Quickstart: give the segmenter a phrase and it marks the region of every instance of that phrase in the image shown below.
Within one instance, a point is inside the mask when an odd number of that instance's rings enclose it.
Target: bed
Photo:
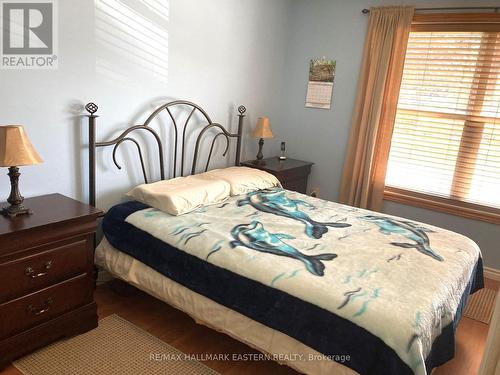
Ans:
[[[223,332],[251,346],[270,358],[308,374],[427,374],[454,356],[454,334],[468,296],[483,286],[482,261],[479,248],[473,241],[456,233],[422,223],[326,201],[276,187],[233,196],[221,204],[203,206],[187,214],[174,216],[136,201],[121,203],[111,208],[103,219],[104,238],[96,250],[96,263],[117,277],[186,312],[198,322]],[[90,106],[90,161],[95,164],[95,147],[116,146],[129,138],[133,130],[145,130],[153,135],[162,150],[158,135],[148,126],[152,118],[165,109],[170,114],[176,135],[180,133],[170,107],[179,105],[190,108],[188,119],[198,110],[207,122],[196,139],[191,174],[195,174],[203,138],[210,129],[214,130],[205,170],[208,170],[216,139],[221,134],[228,144],[231,137],[237,140],[235,164],[239,164],[244,107],[239,108],[238,132],[232,134],[220,125],[212,122],[206,113],[193,103],[176,101],[158,108],[145,124],[128,128],[120,136],[109,142],[95,142],[95,106]],[[95,204],[95,167],[90,166],[91,202]],[[185,174],[184,134],[180,150],[182,162],[180,173]],[[146,176],[140,148],[136,142],[143,171]]]

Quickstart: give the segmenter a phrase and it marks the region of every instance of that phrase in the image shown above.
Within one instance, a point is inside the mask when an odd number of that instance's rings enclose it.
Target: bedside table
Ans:
[[[260,169],[272,174],[277,177],[285,189],[296,191],[300,193],[306,194],[308,178],[313,163],[288,158],[282,161],[277,157],[273,157],[264,160],[266,164],[262,165],[253,164],[253,161],[247,161],[240,164],[243,166]]]
[[[33,215],[22,215],[12,218],[0,216],[0,368],[21,356],[61,338],[85,332],[97,326],[96,304],[93,299],[94,284],[93,267],[94,234],[101,211],[92,207],[59,194],[53,194],[25,199],[25,205],[33,210]]]

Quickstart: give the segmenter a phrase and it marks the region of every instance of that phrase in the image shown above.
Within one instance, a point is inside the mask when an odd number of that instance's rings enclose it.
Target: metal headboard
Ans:
[[[85,107],[88,113],[89,133],[89,204],[95,207],[96,201],[96,148],[113,146],[112,159],[117,168],[122,169],[116,158],[116,151],[121,143],[128,141],[136,145],[145,183],[148,183],[146,169],[140,143],[129,135],[138,130],[142,130],[153,136],[158,146],[159,166],[161,180],[165,179],[164,156],[164,148],[160,137],[156,131],[148,125],[162,112],[166,111],[170,117],[174,132],[174,152],[172,170],[172,176],[176,177],[177,170],[179,130],[177,122],[172,113],[172,108],[178,106],[191,108],[183,127],[182,132],[180,175],[184,176],[185,167],[186,131],[191,120],[197,110],[207,122],[197,136],[191,166],[191,174],[195,174],[202,139],[208,130],[215,129],[216,133],[213,138],[204,171],[208,170],[216,140],[222,135],[226,140],[226,145],[223,157],[228,153],[230,138],[236,138],[236,145],[235,166],[240,164],[242,134],[243,130],[243,120],[245,116],[246,109],[243,105],[238,108],[238,126],[237,133],[231,133],[218,123],[214,123],[206,112],[198,105],[189,101],[180,100],[167,103],[155,109],[142,125],[135,125],[128,128],[115,138],[109,141],[96,142],[96,124],[98,105],[89,102]]]

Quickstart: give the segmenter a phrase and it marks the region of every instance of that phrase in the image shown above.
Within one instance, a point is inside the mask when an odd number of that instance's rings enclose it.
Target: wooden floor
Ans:
[[[137,290],[132,291],[122,283],[111,282],[97,287],[96,294],[100,319],[112,314],[117,314],[151,333],[185,353],[191,354],[252,353],[257,353],[247,346],[223,334],[197,324],[187,315]],[[456,357],[451,361],[433,371],[433,375],[476,375],[481,361],[489,325],[463,317],[457,331],[457,338]],[[261,375],[272,374],[297,374],[294,370],[271,361],[263,362],[203,362],[222,374],[234,375],[257,374]],[[0,375],[21,375],[14,367],[11,366],[0,372]],[[498,290],[499,283],[486,279],[486,287]]]

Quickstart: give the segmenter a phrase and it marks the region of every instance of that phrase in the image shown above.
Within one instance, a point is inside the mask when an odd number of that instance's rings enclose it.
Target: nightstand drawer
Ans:
[[[82,275],[61,283],[6,303],[0,305],[0,338],[7,337],[11,335],[25,330],[41,322],[46,321],[63,313],[90,302],[92,297],[92,288],[89,288],[90,281],[90,276]]]
[[[307,178],[297,178],[299,179],[294,179],[282,181],[282,185],[284,189],[291,190],[291,191],[304,192],[305,194],[307,187]]]
[[[0,264],[0,303],[25,294],[48,286],[55,283],[83,273],[88,269],[89,258],[89,253],[88,244],[86,239],[82,239],[70,243],[49,248],[36,254],[17,259],[6,263]]]
[[[260,169],[272,174],[277,177],[285,189],[296,191],[300,193],[306,194],[308,179],[313,163],[297,160],[289,158],[284,160],[279,160],[279,157],[275,157],[263,160],[263,164],[255,164],[253,161],[243,162],[242,165],[247,167]]]
[[[293,180],[300,179],[307,179],[308,175],[309,175],[311,170],[311,166],[304,166],[306,167],[299,168],[295,168],[284,171],[278,171],[271,173],[273,174],[281,181]]]

